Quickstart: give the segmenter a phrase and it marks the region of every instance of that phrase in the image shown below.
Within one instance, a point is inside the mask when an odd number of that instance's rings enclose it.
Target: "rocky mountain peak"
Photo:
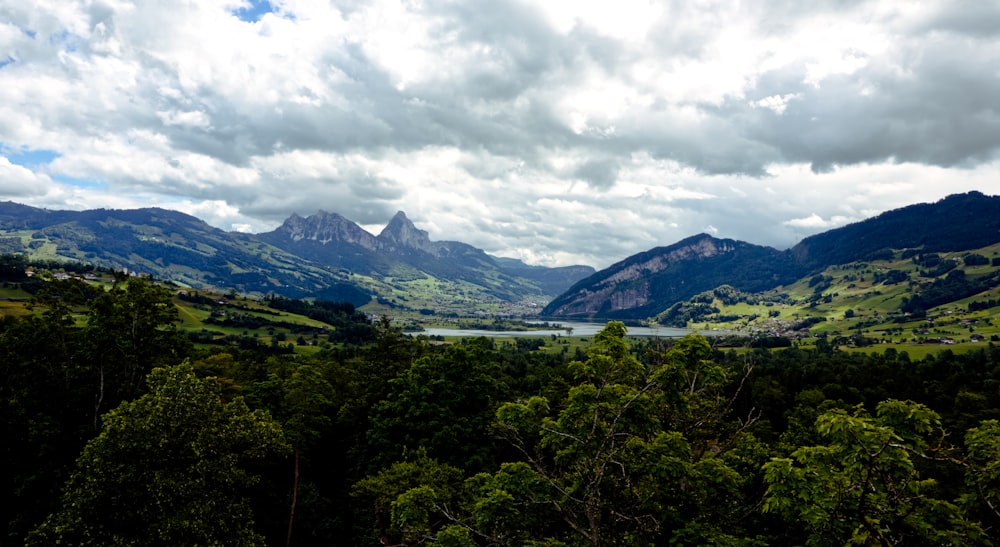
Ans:
[[[376,249],[377,245],[376,238],[352,221],[336,213],[331,213],[321,210],[305,219],[295,212],[276,230],[283,233],[293,241],[310,240],[324,244],[334,242],[341,242],[359,245],[370,250]]]
[[[413,249],[435,254],[436,248],[429,238],[428,232],[417,228],[408,218],[403,211],[398,211],[378,236],[378,240],[386,249],[393,250]]]

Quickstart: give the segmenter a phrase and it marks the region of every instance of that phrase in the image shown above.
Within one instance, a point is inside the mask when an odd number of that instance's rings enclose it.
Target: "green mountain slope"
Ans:
[[[356,224],[336,214],[322,212],[306,219],[293,214],[277,231],[256,235],[222,231],[186,214],[157,208],[128,210],[50,211],[8,202],[0,204],[0,253],[26,253],[33,258],[70,259],[120,270],[126,269],[196,288],[233,289],[244,294],[277,294],[293,298],[314,297],[331,301],[347,301],[357,306],[380,302],[395,308],[416,310],[428,307],[474,312],[478,302],[518,302],[527,298],[543,303],[594,270],[587,267],[554,270],[550,275],[547,268],[513,267],[506,260],[503,267],[484,251],[460,242],[433,242],[400,212],[379,236],[370,235]]]
[[[816,267],[877,258],[880,250],[918,248],[930,252],[967,250],[987,246],[1000,240],[1000,198],[986,196],[978,191],[949,196],[933,204],[918,204],[886,212],[873,218],[805,238],[791,249],[797,259],[809,266]]]
[[[865,347],[880,344],[926,345],[973,344],[1000,339],[1000,247],[999,243],[973,250],[933,253],[909,249],[883,252],[880,259],[829,266],[823,270],[787,285],[759,293],[746,293],[724,286],[698,294],[688,300],[675,304],[655,318],[661,324],[706,330],[719,329],[732,330],[762,339],[777,337],[792,339],[826,340],[837,346]]]
[[[702,233],[667,247],[656,248],[633,256],[579,282],[549,304],[541,313],[545,316],[564,317],[642,319],[656,314],[677,302],[723,284],[729,284],[747,292],[756,292],[794,281],[803,274],[803,268],[788,252],[728,239],[717,239]]]
[[[936,203],[915,205],[887,212],[873,218],[809,237],[786,252],[732,240],[719,240],[703,234],[667,247],[660,247],[628,258],[579,282],[554,300],[542,311],[543,315],[560,318],[628,319],[665,318],[671,307],[724,284],[742,292],[756,293],[791,284],[801,278],[809,279],[829,266],[892,258],[895,250],[918,249],[924,252],[953,252],[976,249],[1000,242],[1000,197],[971,192],[948,197]],[[971,279],[943,281],[938,286],[926,288],[925,295],[912,295],[911,308],[934,305],[951,294],[953,288],[966,283],[966,293],[982,283]],[[674,310],[674,318],[689,315],[690,310]]]

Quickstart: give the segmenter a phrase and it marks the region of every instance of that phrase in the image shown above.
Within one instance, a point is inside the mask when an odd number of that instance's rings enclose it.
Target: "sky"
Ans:
[[[399,209],[435,240],[463,241],[497,255],[545,266],[585,264],[601,268],[643,251],[701,233],[787,249],[806,236],[900,207],[973,190],[1000,195],[1000,2],[976,0],[862,1],[433,0],[0,0],[0,199],[51,209],[163,207],[188,213],[226,231],[267,232],[295,212],[305,217],[320,210],[342,214],[376,234]]]

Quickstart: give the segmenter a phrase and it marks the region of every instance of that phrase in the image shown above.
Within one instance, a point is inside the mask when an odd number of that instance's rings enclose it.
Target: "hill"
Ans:
[[[950,196],[934,204],[919,204],[887,212],[876,217],[806,238],[789,250],[783,251],[739,241],[718,239],[702,234],[667,247],[659,247],[630,257],[577,283],[542,310],[543,317],[634,320],[662,317],[675,305],[723,285],[744,293],[759,293],[811,278],[832,266],[868,261],[891,259],[905,249],[928,253],[972,250],[1000,242],[1000,197],[971,193]]]
[[[750,292],[765,290],[780,284],[793,281],[802,275],[802,269],[789,252],[729,239],[718,239],[702,233],[667,247],[660,247],[630,257],[577,283],[566,293],[552,301],[541,313],[546,316],[565,317],[578,316],[633,319],[649,317],[678,301],[686,299],[700,292],[728,283]]]
[[[887,257],[887,251],[893,249],[919,249],[929,252],[943,252],[967,250],[988,246],[1000,240],[1000,197],[989,197],[979,192],[950,195],[934,204],[917,204],[886,212],[872,218],[805,238],[791,249],[797,260],[812,268]]]
[[[893,251],[875,260],[835,265],[786,285],[760,293],[746,293],[729,286],[721,286],[675,304],[653,319],[660,324],[704,330],[729,330],[754,338],[764,345],[790,345],[794,340],[833,347],[861,349],[877,346],[897,348],[917,358],[944,346],[960,351],[984,347],[986,341],[1000,341],[1000,243],[972,250],[932,253],[910,249]]]
[[[256,295],[276,294],[291,298],[316,298],[400,311],[430,309],[469,313],[506,304],[542,304],[594,270],[588,267],[555,268],[531,267],[509,259],[497,259],[466,243],[432,241],[400,211],[377,237],[339,214],[322,212],[306,218],[293,214],[275,231],[258,235],[221,231],[194,217],[179,212],[156,208],[125,210],[51,211],[9,202],[0,204],[0,253],[24,253],[34,259],[69,259],[113,269],[140,272],[187,287],[236,291]]]

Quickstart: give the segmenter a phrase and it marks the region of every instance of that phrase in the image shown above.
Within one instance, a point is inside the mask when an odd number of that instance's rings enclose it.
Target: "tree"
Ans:
[[[557,407],[541,395],[499,406],[494,428],[516,448],[520,460],[502,464],[496,472],[481,473],[467,480],[460,495],[444,493],[430,485],[420,485],[395,498],[394,506],[411,518],[411,527],[442,543],[467,544],[477,539],[489,544],[561,545],[712,544],[739,544],[741,540],[725,531],[727,515],[740,501],[739,489],[745,480],[730,464],[734,444],[718,438],[713,449],[705,449],[706,443],[692,444],[678,427],[697,433],[700,425],[716,419],[716,406],[700,400],[715,400],[727,376],[708,368],[704,358],[712,352],[699,336],[685,339],[664,355],[665,363],[647,368],[631,354],[624,323],[611,322],[594,337],[594,343],[587,351],[587,359],[569,364],[577,382]],[[449,524],[433,527],[434,518],[443,515]],[[427,515],[419,526],[412,523],[413,516]]]
[[[462,474],[460,470],[429,457],[424,449],[405,454],[404,459],[356,483],[351,495],[371,502],[375,518],[375,531],[380,543],[384,545],[420,543],[433,538],[435,531],[448,521],[439,509],[455,499],[461,486]]]
[[[281,407],[281,417],[284,430],[294,450],[294,460],[293,481],[286,541],[286,547],[291,545],[299,488],[300,474],[300,453],[319,439],[324,430],[330,426],[331,421],[327,413],[333,404],[333,388],[323,377],[319,367],[309,364],[305,364],[297,367],[288,379],[283,384],[284,395]]]
[[[28,545],[72,544],[77,545],[262,545],[262,538],[253,528],[254,519],[246,494],[259,477],[251,470],[255,464],[289,451],[280,426],[261,411],[250,411],[240,397],[227,402],[221,396],[219,383],[213,378],[198,379],[189,364],[155,369],[148,377],[151,392],[108,413],[100,434],[87,444],[62,494],[62,508],[48,518],[30,534]]]
[[[977,512],[981,508],[986,509],[984,520],[992,521],[994,529],[1000,522],[1000,423],[996,420],[986,420],[981,423],[979,427],[971,429],[966,433],[965,442],[969,459],[969,467],[967,471],[967,483],[972,487],[965,500],[970,509]]]
[[[25,272],[28,265],[28,262],[24,255],[14,254],[0,254],[0,280],[7,281],[19,281],[27,277]]]
[[[90,342],[91,357],[86,365],[88,374],[94,383],[94,427],[98,428],[100,412],[107,408],[139,395],[143,380],[154,366],[179,362],[186,354],[187,342],[176,333],[174,323],[178,321],[178,312],[167,289],[143,278],[129,278],[123,281],[118,281],[108,290],[102,292],[90,301],[87,322],[87,338]]]
[[[372,425],[367,439],[372,449],[372,462],[383,468],[398,460],[406,450],[425,449],[431,457],[463,469],[481,470],[492,464],[494,452],[490,441],[489,428],[502,386],[498,379],[499,371],[494,353],[486,347],[486,340],[478,340],[468,345],[454,345],[441,352],[416,359],[408,369],[389,382],[390,392],[373,410]]]
[[[978,525],[965,519],[956,503],[937,497],[939,483],[929,475],[934,464],[954,465],[949,447],[943,444],[945,437],[937,414],[919,403],[887,400],[878,404],[874,418],[867,414],[860,405],[851,412],[836,408],[821,415],[816,420],[816,430],[829,444],[799,447],[787,458],[775,458],[764,466],[767,491],[764,510],[804,524],[810,545],[876,544],[881,545],[941,545],[974,543],[984,538],[984,532]]]
[[[60,489],[68,477],[74,460],[86,441],[97,432],[89,427],[93,397],[89,384],[82,379],[88,364],[84,331],[76,326],[77,314],[98,291],[78,280],[51,278],[42,283],[29,304],[34,314],[18,319],[6,315],[0,322],[0,418],[0,434],[4,447],[0,451],[0,505],[8,509],[6,537],[13,545],[23,543],[25,535],[41,520],[55,509]]]

